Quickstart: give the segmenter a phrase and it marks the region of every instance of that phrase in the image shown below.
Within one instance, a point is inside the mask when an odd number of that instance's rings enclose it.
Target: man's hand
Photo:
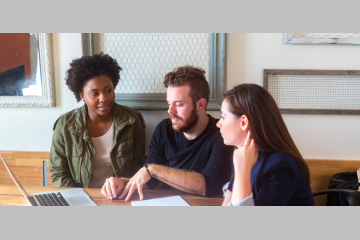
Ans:
[[[144,184],[148,182],[151,178],[144,166],[131,178],[123,191],[119,197],[121,199],[128,193],[127,197],[126,197],[125,201],[128,201],[131,197],[136,188],[137,189],[139,194],[140,200],[143,200],[143,188]]]
[[[101,190],[101,192],[107,199],[111,200],[115,198],[120,194],[124,187],[127,182],[127,180],[113,177],[109,177],[111,178],[107,178]]]

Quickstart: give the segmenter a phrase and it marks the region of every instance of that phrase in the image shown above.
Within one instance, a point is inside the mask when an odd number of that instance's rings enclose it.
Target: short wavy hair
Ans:
[[[176,68],[171,72],[170,72],[165,75],[163,83],[165,88],[168,88],[169,85],[175,87],[187,85],[190,87],[190,96],[194,105],[198,100],[202,98],[206,99],[206,107],[209,101],[210,88],[205,76],[205,72],[203,69],[187,65],[180,67]]]
[[[102,53],[91,56],[84,56],[80,58],[74,59],[70,64],[70,68],[67,70],[65,79],[66,83],[75,96],[78,103],[81,99],[79,92],[80,93],[87,82],[92,78],[104,75],[110,78],[115,88],[120,80],[120,71],[123,69],[118,65],[117,61],[108,55],[103,53]]]

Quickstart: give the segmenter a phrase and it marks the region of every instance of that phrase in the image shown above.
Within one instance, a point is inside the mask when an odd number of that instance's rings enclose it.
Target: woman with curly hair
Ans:
[[[102,187],[107,178],[113,177],[124,178],[132,177],[144,164],[145,146],[145,123],[141,113],[131,108],[116,104],[115,99],[115,89],[120,79],[121,68],[116,61],[108,55],[102,53],[91,56],[86,56],[72,61],[67,72],[66,83],[75,96],[77,101],[84,100],[84,105],[60,116],[54,125],[54,130],[51,147],[49,163],[52,180],[56,187],[91,187],[98,188]]]
[[[225,199],[223,205],[235,205],[239,206],[246,205],[295,205],[299,206],[314,205],[314,201],[311,193],[309,168],[298,150],[289,133],[278,108],[275,101],[266,89],[255,84],[242,84],[224,93],[224,100],[221,107],[221,117],[217,125],[219,128],[225,144],[235,146],[236,148],[233,154],[233,168],[231,180],[226,190]]]

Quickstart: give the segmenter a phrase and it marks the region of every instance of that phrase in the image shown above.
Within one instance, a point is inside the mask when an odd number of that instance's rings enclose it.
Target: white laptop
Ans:
[[[97,204],[93,201],[91,199],[83,189],[79,188],[64,190],[46,192],[31,194],[29,196],[10,168],[0,154],[0,158],[1,158],[11,177],[17,186],[28,201],[32,206],[97,206]]]

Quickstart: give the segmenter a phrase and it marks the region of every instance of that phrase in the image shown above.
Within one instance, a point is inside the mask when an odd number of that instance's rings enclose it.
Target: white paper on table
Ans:
[[[137,201],[133,201],[131,202],[132,206],[190,206],[188,203],[179,196],[172,196],[174,197],[169,197],[153,199],[149,200]]]

